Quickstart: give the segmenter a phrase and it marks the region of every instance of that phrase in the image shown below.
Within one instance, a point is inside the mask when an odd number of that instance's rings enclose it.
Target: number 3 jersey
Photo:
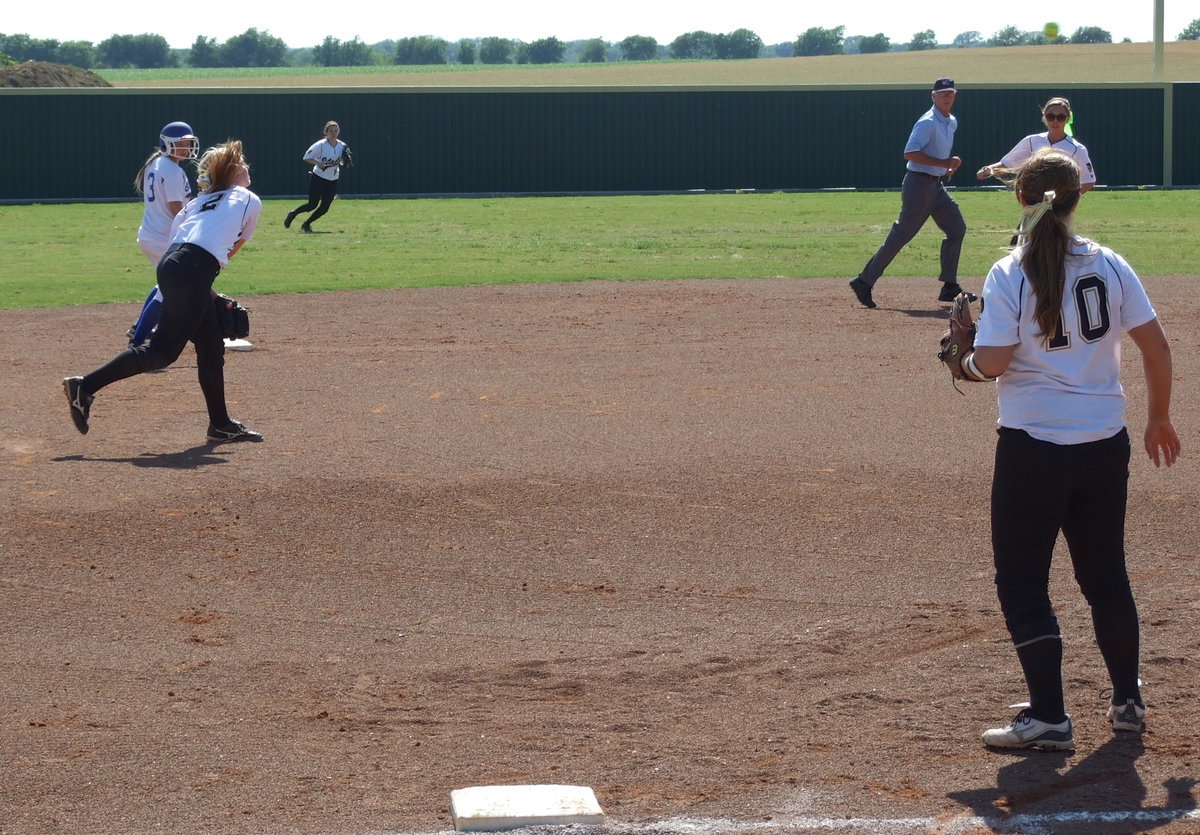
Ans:
[[[976,346],[1016,346],[1009,368],[997,381],[1000,426],[1024,430],[1037,439],[1058,444],[1084,443],[1109,438],[1124,428],[1125,398],[1120,379],[1122,333],[1151,321],[1157,316],[1137,275],[1119,254],[1092,241],[1076,236],[1070,246],[1066,262],[1063,302],[1055,333],[1047,341],[1034,319],[1036,301],[1031,284],[1020,264],[1021,246],[995,264],[985,280]]]
[[[199,246],[214,256],[223,268],[227,266],[231,250],[239,240],[249,241],[253,236],[261,210],[261,202],[258,196],[245,187],[234,186],[227,190],[202,193],[186,205],[175,219],[171,235],[171,244],[189,243]]]
[[[142,189],[144,205],[143,219],[139,228],[137,240],[157,242],[164,248],[171,229],[174,215],[168,204],[175,202],[184,205],[191,196],[191,188],[187,175],[181,166],[169,157],[160,154],[147,165],[142,176]]]

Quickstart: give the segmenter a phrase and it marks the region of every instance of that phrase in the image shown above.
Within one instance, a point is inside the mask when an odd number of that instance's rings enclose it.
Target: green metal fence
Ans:
[[[252,164],[255,190],[265,196],[293,196],[306,192],[308,175],[300,157],[328,119],[338,120],[357,160],[340,187],[342,195],[456,195],[752,189],[775,190],[896,188],[903,174],[902,149],[910,127],[930,103],[927,89],[899,85],[883,87],[445,89],[406,88],[171,90],[110,89],[0,90],[0,115],[21,147],[9,147],[14,159],[0,174],[0,200],[10,202],[133,199],[132,180],[165,122],[182,119],[192,123],[205,145],[233,137],[243,139]],[[1200,185],[1200,84],[1149,83],[1122,85],[963,85],[954,111],[960,121],[955,151],[966,160],[957,187],[977,185],[970,171],[1003,155],[1021,136],[1041,130],[1038,106],[1052,95],[1068,95],[1076,111],[1076,136],[1088,146],[1103,186]]]

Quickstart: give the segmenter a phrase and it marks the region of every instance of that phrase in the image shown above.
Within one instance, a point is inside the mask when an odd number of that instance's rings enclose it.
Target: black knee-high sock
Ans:
[[[141,357],[148,349],[147,345],[124,350],[107,363],[84,376],[83,381],[83,388],[85,392],[94,393],[115,382],[143,373],[144,369]]]
[[[1035,640],[1017,648],[1017,654],[1025,676],[1030,696],[1031,713],[1040,720],[1055,723],[1063,721],[1065,713],[1062,679],[1062,643],[1059,635]]]
[[[1098,647],[1106,664],[1113,688],[1112,703],[1123,704],[1131,698],[1139,704],[1143,704],[1138,683],[1138,670],[1140,647],[1139,623],[1135,604],[1131,594],[1128,598],[1115,603],[1108,600],[1104,605],[1092,605],[1092,619]]]
[[[223,360],[213,363],[198,363],[198,378],[205,401],[211,424],[215,427],[221,427],[229,424],[231,420],[227,410],[224,387]]]

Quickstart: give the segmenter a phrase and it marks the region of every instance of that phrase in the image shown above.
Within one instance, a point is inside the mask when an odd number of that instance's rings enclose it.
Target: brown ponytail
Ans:
[[[1036,300],[1034,317],[1043,338],[1047,342],[1054,337],[1061,311],[1065,279],[1065,262],[1072,237],[1072,218],[1080,196],[1079,169],[1072,159],[1060,152],[1046,149],[1037,153],[1017,169],[1014,187],[1022,205],[1026,207],[1021,229],[1024,245],[1018,256],[1022,268],[1031,283]]]

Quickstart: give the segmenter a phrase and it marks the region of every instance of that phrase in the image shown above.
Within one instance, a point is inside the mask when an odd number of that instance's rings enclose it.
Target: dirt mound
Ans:
[[[0,67],[0,87],[112,87],[110,83],[89,70],[48,62],[28,61],[10,66]]]

